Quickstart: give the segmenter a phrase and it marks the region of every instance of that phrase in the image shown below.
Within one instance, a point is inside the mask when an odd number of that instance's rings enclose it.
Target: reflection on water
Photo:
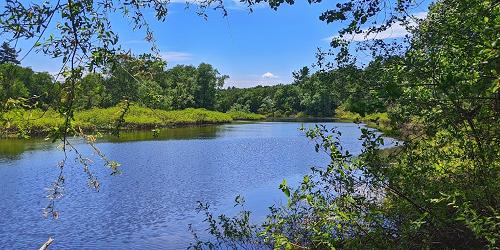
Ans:
[[[121,132],[119,137],[108,134],[101,134],[100,141],[106,141],[115,143],[136,141],[157,140],[171,140],[194,139],[209,139],[217,137],[218,132],[226,128],[223,126],[215,126],[211,125],[209,126],[190,127],[168,128],[159,129],[159,133],[154,133],[150,130],[126,131]],[[51,143],[43,138],[35,138],[25,139],[10,138],[6,139],[0,139],[0,160],[5,159],[15,159],[21,154],[26,151],[51,148],[56,147],[60,144],[59,142]]]
[[[112,142],[144,141],[145,140],[171,140],[194,139],[211,139],[216,137],[225,127],[223,126],[218,126],[208,125],[210,126],[192,127],[168,128],[159,129],[159,133],[153,133],[153,131],[130,131],[122,132],[119,137],[108,135],[103,138],[106,140]]]
[[[277,187],[283,178],[299,180],[313,166],[326,166],[329,157],[315,152],[313,144],[298,129],[303,124],[291,122],[268,122],[170,129],[163,129],[156,139],[151,131],[124,133],[119,137],[106,137],[97,145],[109,158],[121,162],[123,175],[110,177],[109,172],[86,145],[74,142],[79,151],[95,160],[91,167],[102,183],[101,192],[94,192],[86,188],[86,180],[80,165],[73,161],[74,157],[70,152],[65,175],[66,179],[65,196],[57,205],[62,215],[57,221],[42,219],[41,210],[47,203],[44,190],[57,176],[57,163],[64,157],[57,145],[37,139],[27,141],[13,140],[0,140],[0,249],[35,249],[51,235],[56,239],[50,249],[185,249],[191,240],[187,229],[190,222],[200,229],[201,218],[195,213],[196,201],[209,202],[219,212],[231,212],[233,198],[240,193],[246,197],[248,207],[261,219],[267,208],[282,197]],[[348,123],[326,123],[337,128],[342,132],[342,146],[354,153],[359,153],[361,143],[358,139],[360,132],[357,125]],[[307,122],[306,127],[313,126]]]
[[[7,159],[11,160],[18,159],[19,155],[26,151],[40,149],[45,148],[51,146],[41,138],[33,139],[24,139],[10,138],[8,139],[0,139],[0,160]]]

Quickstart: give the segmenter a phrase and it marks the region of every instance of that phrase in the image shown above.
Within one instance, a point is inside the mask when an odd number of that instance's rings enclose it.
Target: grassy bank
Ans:
[[[361,116],[360,114],[352,112],[346,111],[340,108],[336,110],[335,118],[345,121],[354,122],[360,122],[365,124],[369,127],[374,128],[382,132],[387,135],[398,135],[398,131],[394,129],[391,125],[390,120],[387,113],[377,113],[369,114],[365,116]]]
[[[250,113],[239,112],[225,113],[203,109],[190,109],[170,111],[146,108],[135,105],[131,105],[124,117],[124,121],[122,125],[122,129],[146,129],[160,127],[169,127],[210,124],[218,124],[231,122],[235,120],[257,120],[265,118],[264,116]],[[64,118],[57,112],[51,109],[44,111],[38,109],[28,110],[17,109],[2,114],[3,122],[1,129],[7,134],[16,134],[20,132],[27,135],[40,135],[47,134],[50,130],[63,124]],[[82,128],[87,131],[108,131],[116,128],[116,123],[123,111],[121,106],[106,108],[97,108],[75,112],[73,126]]]
[[[230,111],[225,114],[227,114],[234,120],[261,120],[266,118],[266,116],[259,114],[252,113],[239,111]]]

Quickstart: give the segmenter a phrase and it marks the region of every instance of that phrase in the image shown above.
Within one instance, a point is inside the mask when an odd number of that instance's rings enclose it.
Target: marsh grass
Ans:
[[[259,114],[247,112],[239,111],[228,111],[227,114],[234,120],[261,120],[266,118],[266,116]]]
[[[347,111],[341,107],[338,107],[335,112],[335,117],[343,121],[360,123],[364,123],[369,127],[374,128],[382,132],[387,135],[396,136],[398,135],[398,131],[391,126],[391,122],[388,113],[374,113],[363,116],[357,113]]]
[[[133,104],[125,115],[122,129],[145,129],[163,127],[169,127],[227,123],[237,120],[258,120],[266,118],[257,114],[241,112],[235,112],[225,113],[198,108],[190,108],[182,110],[167,111],[163,110],[146,108]],[[29,135],[42,134],[46,134],[51,130],[63,124],[64,120],[62,116],[56,111],[52,109],[44,111],[37,109],[26,110],[20,109],[15,109],[2,114],[7,122],[2,125],[2,129],[10,135],[22,132]],[[117,120],[122,112],[122,108],[118,106],[107,108],[96,108],[85,110],[75,112],[73,125],[87,131],[105,131],[115,129]]]

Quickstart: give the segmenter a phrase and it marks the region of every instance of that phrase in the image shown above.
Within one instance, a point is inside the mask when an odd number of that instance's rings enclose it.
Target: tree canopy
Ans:
[[[15,49],[15,48],[10,47],[10,46],[7,42],[3,42],[1,47],[0,48],[0,63],[7,63],[20,64],[20,61],[16,58],[18,57],[17,52]]]
[[[52,137],[63,142],[63,150],[71,146],[66,137],[78,131],[71,126],[74,110],[124,104],[118,125],[129,108],[129,100],[145,106],[164,109],[180,109],[188,107],[203,107],[211,109],[257,112],[274,116],[302,113],[317,116],[331,116],[338,112],[352,112],[363,118],[378,113],[376,120],[384,116],[401,140],[401,145],[391,151],[382,151],[382,136],[369,129],[362,128],[363,153],[355,157],[342,148],[340,132],[321,126],[304,133],[315,142],[316,151],[328,154],[331,161],[327,166],[316,167],[306,176],[298,187],[290,187],[285,181],[279,186],[288,200],[286,204],[272,206],[264,224],[250,224],[250,211],[245,211],[234,217],[214,216],[207,205],[201,204],[213,241],[196,239],[192,248],[249,247],[332,249],[466,248],[471,249],[498,248],[500,235],[499,205],[500,169],[500,107],[499,79],[500,53],[500,3],[492,0],[438,0],[431,5],[425,20],[416,19],[410,12],[422,2],[410,0],[386,1],[345,0],[324,11],[319,18],[327,23],[336,22],[343,24],[338,36],[332,40],[330,50],[318,52],[314,70],[306,67],[296,72],[294,84],[244,89],[229,88],[222,90],[225,78],[209,64],[194,66],[179,65],[169,69],[153,53],[139,56],[123,52],[106,14],[118,11],[131,20],[135,29],[145,27],[147,41],[155,41],[143,14],[145,9],[153,9],[157,19],[163,21],[167,13],[169,1],[138,0],[108,1],[69,0],[26,5],[20,0],[7,0],[0,15],[1,33],[13,39],[35,39],[34,48],[50,56],[61,58],[66,68],[62,82],[56,82],[46,75],[9,63],[0,65],[2,101],[14,98],[46,97],[46,104],[55,107],[65,118],[64,124],[54,129]],[[358,43],[349,37],[356,35],[368,36],[388,29],[397,23],[411,31],[405,39],[371,39]],[[222,0],[203,0],[197,6],[197,12],[205,18],[210,8],[220,9],[226,14]],[[294,5],[293,0],[240,0],[250,8],[264,2],[277,11],[282,4]],[[368,49],[374,59],[366,65],[360,65],[353,52]],[[64,183],[62,171],[52,189],[51,201],[60,197],[60,188]],[[118,164],[106,159],[106,163],[115,174]],[[94,138],[81,134],[93,146]],[[51,202],[47,210],[57,217]],[[87,170],[91,183],[96,186],[92,174]],[[55,15],[60,16],[55,25],[51,22]],[[44,32],[48,29],[55,30],[50,36]],[[308,0],[313,5],[321,0]]]

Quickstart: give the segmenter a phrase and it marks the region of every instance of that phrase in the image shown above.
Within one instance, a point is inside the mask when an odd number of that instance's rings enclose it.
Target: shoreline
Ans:
[[[192,123],[186,122],[175,123],[159,126],[152,124],[128,124],[120,128],[118,132],[138,132],[151,131],[155,129],[164,129],[187,128],[205,127],[236,123],[267,121],[263,119],[259,120],[244,120],[240,119],[238,120],[215,122],[196,122]],[[43,138],[50,134],[50,131],[44,130],[45,129],[39,130],[35,129],[29,133],[27,139],[32,138]],[[99,128],[95,128],[85,127],[86,128],[81,128],[83,132],[113,134],[114,129]],[[17,131],[6,131],[8,132],[3,131],[3,134],[0,134],[0,140],[5,139],[24,139],[19,136]]]
[[[97,108],[88,110],[76,111],[71,123],[72,129],[76,130],[80,129],[85,132],[101,132],[110,133],[117,130],[118,120],[123,119],[117,131],[146,130],[164,128],[217,125],[242,120],[254,121],[257,120],[262,120],[266,117],[258,114],[239,112],[229,112],[225,113],[203,109],[189,109],[168,111],[141,107],[137,105],[131,105],[124,116],[122,117],[123,109],[117,106],[108,108]],[[9,138],[16,137],[20,138],[39,137],[47,136],[52,133],[58,133],[63,130],[64,118],[57,112],[51,109],[43,111],[39,109],[26,110],[20,109],[16,109],[2,114],[3,125],[0,129],[0,138]]]
[[[119,128],[119,132],[145,131],[150,130],[176,128],[198,127],[213,126],[225,124],[251,122],[330,122],[361,123],[370,128],[377,129],[385,135],[393,137],[399,137],[400,132],[389,126],[389,120],[378,121],[378,118],[372,120],[369,115],[364,117],[359,116],[346,116],[341,114],[333,117],[269,117],[259,114],[240,112],[229,112],[225,113],[203,109],[193,109],[166,111],[164,110],[155,110],[134,105],[126,114],[124,124]],[[0,128],[0,139],[19,138],[40,138],[47,137],[54,129],[58,129],[61,125],[62,117],[49,111],[47,117],[43,117],[47,111],[43,111],[43,114],[38,118],[27,118],[24,120],[18,119],[16,123],[27,127],[19,129],[14,122],[12,127],[4,128]],[[73,127],[77,130],[81,128],[85,133],[103,133],[110,134],[116,131],[116,114],[120,112],[119,107],[112,107],[110,108],[85,110],[76,112]],[[25,113],[32,117],[31,112],[37,113],[42,111],[36,110],[26,110]],[[37,123],[40,118],[47,118],[48,121]],[[375,114],[376,118],[381,114]]]

